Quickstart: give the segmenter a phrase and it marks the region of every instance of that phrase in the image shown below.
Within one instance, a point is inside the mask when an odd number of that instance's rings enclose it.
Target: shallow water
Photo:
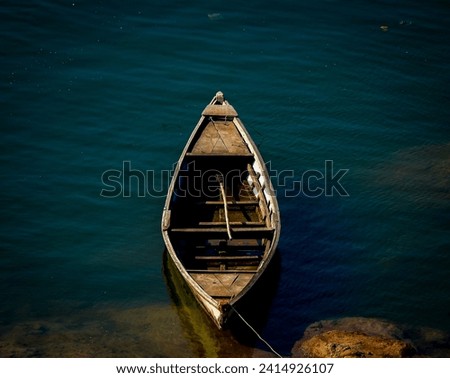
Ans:
[[[95,349],[102,356],[136,355],[146,343],[146,356],[207,356],[226,354],[224,345],[238,343],[232,334],[219,334],[202,318],[185,311],[180,322],[180,309],[165,282],[160,221],[167,182],[158,172],[172,168],[202,110],[217,90],[222,90],[236,109],[273,170],[294,172],[285,187],[274,176],[282,217],[279,276],[273,284],[274,292],[258,329],[279,351],[287,353],[309,324],[322,319],[356,316],[379,317],[402,324],[450,331],[449,183],[450,147],[448,93],[450,7],[444,1],[350,2],[322,1],[313,3],[301,1],[261,2],[196,2],[168,1],[161,6],[138,0],[126,5],[119,2],[6,1],[0,7],[1,64],[0,69],[1,151],[0,316],[2,355],[17,349],[16,355],[91,355]],[[306,170],[325,171],[325,160],[333,160],[334,170],[349,169],[340,182],[350,196],[308,197],[290,190]],[[134,170],[156,172],[151,195],[140,197],[137,177],[127,177],[122,187],[128,196],[102,197],[102,174],[107,170],[122,170],[126,160]],[[252,345],[240,339],[237,355],[250,355]],[[192,338],[192,322],[204,336]],[[165,328],[167,318],[176,326]],[[120,336],[128,339],[120,347]],[[320,189],[323,181],[312,182]],[[38,338],[48,336],[48,344]]]

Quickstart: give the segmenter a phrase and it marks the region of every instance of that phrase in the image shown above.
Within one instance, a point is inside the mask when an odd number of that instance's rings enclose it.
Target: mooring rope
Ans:
[[[267,341],[263,338],[259,334],[245,319],[231,304],[229,304],[230,306],[239,317],[254,333],[276,356],[280,358],[283,358]]]

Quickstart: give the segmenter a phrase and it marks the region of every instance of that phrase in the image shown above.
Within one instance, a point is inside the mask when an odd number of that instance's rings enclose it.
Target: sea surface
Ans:
[[[168,177],[204,107],[219,89],[235,107],[269,165],[281,210],[282,229],[275,278],[270,281],[268,293],[247,317],[278,352],[287,355],[311,322],[348,317],[379,318],[414,329],[450,333],[450,3],[444,0],[352,1],[323,0],[239,1],[55,1],[5,0],[0,5],[0,123],[1,129],[0,180],[0,356],[157,357],[249,356],[265,345],[232,331],[216,331],[166,265],[160,223]],[[114,172],[119,178],[121,192],[113,196],[104,176]]]

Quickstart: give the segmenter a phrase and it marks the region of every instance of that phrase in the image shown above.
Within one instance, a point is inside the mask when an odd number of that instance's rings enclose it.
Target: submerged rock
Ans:
[[[335,357],[371,357],[375,358],[386,357],[410,357],[416,354],[416,350],[413,344],[408,340],[402,340],[403,332],[395,325],[382,320],[358,317],[356,318],[346,318],[338,320],[321,321],[313,324],[307,328],[302,339],[295,344],[292,350],[292,357],[330,358]]]

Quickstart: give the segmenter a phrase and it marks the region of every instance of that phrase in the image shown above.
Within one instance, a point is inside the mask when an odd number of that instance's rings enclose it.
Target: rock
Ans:
[[[342,358],[347,357],[371,357],[375,358],[388,357],[405,357],[412,356],[415,352],[414,348],[409,344],[404,341],[375,336],[370,336],[360,332],[348,332],[336,331],[328,331],[296,343],[292,352],[293,357],[314,358],[330,358],[337,357]]]
[[[393,357],[395,358],[412,356],[417,353],[415,348],[409,340],[402,340],[403,333],[397,326],[383,320],[357,317],[355,318],[345,318],[338,320],[332,320],[316,322],[309,326],[305,331],[303,338],[296,343],[292,350],[292,357],[310,357],[314,358],[347,357]]]
[[[368,335],[385,337],[399,339],[403,339],[403,331],[396,325],[385,320],[375,318],[355,317],[348,317],[335,320],[323,320],[312,324],[304,331],[304,338],[308,338],[326,331],[336,330],[360,332]]]

